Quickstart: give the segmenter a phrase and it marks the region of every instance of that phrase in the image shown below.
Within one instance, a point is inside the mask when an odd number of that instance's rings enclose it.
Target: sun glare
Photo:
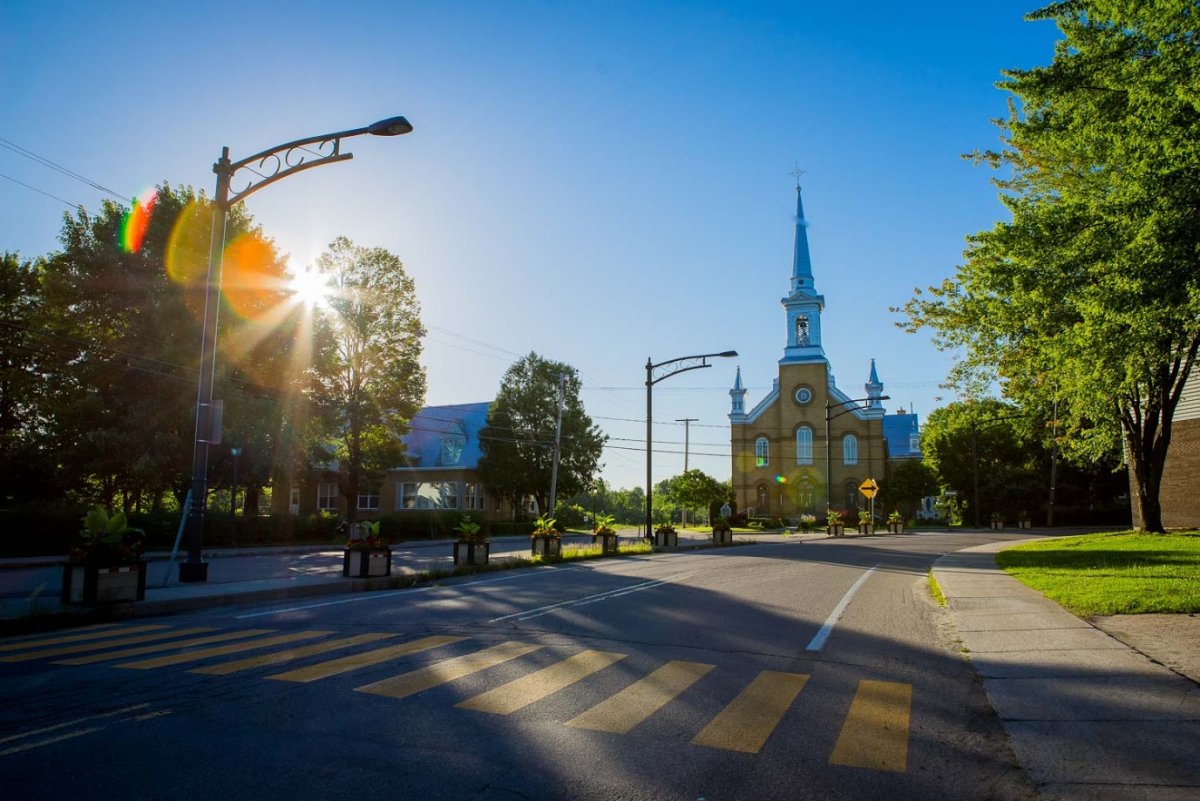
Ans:
[[[308,308],[328,308],[332,291],[328,276],[312,270],[308,269],[294,275],[289,282],[289,289],[296,303],[301,304]]]

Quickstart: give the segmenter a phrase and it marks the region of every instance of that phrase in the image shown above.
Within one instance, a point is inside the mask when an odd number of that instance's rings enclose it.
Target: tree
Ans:
[[[401,439],[412,417],[421,409],[425,394],[425,373],[419,362],[423,331],[413,281],[398,258],[383,248],[356,247],[348,238],[338,237],[317,260],[318,272],[329,277],[332,288],[329,314],[318,318],[320,351],[313,369],[313,398],[323,414],[326,459],[338,461],[338,488],[347,505],[349,523],[355,522],[359,490],[376,487],[387,469],[400,465],[405,450]]]
[[[496,400],[490,405],[486,426],[479,432],[482,455],[479,466],[480,476],[490,492],[509,498],[517,509],[523,496],[531,496],[537,500],[539,509],[547,511],[553,461],[553,447],[556,425],[560,376],[565,376],[557,492],[564,498],[584,491],[600,466],[600,457],[607,438],[586,414],[579,395],[581,384],[576,370],[565,363],[548,360],[532,352],[510,366],[504,375]]]
[[[903,508],[906,519],[913,519],[916,514],[916,508],[924,497],[937,494],[939,488],[936,474],[926,462],[918,459],[904,460],[891,468],[889,477],[884,488],[886,499],[889,504],[896,504]]]
[[[1144,529],[1162,531],[1159,491],[1175,408],[1200,346],[1200,271],[1195,263],[1200,241],[1200,50],[1196,46],[1196,8],[1192,0],[1078,0],[1053,4],[1030,18],[1055,21],[1064,35],[1049,66],[1006,72],[1002,87],[1015,96],[1008,117],[1000,122],[1005,147],[975,157],[1010,174],[995,181],[1013,218],[969,238],[964,264],[927,298],[916,296],[905,306],[910,331],[929,325],[939,347],[961,349],[964,356],[951,381],[964,389],[1000,379],[1005,395],[1028,406],[1058,404],[1064,425],[1059,441],[1067,458],[1095,461],[1113,455],[1125,444]]]
[[[679,506],[685,510],[708,507],[711,503],[725,501],[728,497],[728,488],[726,484],[715,479],[698,469],[692,469],[669,479],[667,486],[668,495]]]

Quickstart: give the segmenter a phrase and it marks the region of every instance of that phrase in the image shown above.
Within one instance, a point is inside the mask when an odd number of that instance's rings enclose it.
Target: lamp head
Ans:
[[[720,357],[737,357],[738,355],[737,351],[733,350],[722,352],[717,355]]]
[[[392,136],[410,133],[414,128],[404,116],[397,116],[378,121],[368,126],[367,131],[370,134],[380,136]]]

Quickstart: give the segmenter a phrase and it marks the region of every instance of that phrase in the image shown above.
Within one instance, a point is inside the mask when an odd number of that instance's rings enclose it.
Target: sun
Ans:
[[[315,271],[310,268],[294,275],[288,283],[288,290],[292,295],[295,303],[304,305],[307,309],[322,308],[328,308],[333,290],[330,284],[329,276]]]

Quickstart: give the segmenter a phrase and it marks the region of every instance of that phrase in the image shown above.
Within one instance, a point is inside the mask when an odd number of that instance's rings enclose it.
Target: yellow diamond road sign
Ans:
[[[873,498],[879,490],[877,483],[873,479],[869,478],[858,486],[859,491],[867,498]]]

